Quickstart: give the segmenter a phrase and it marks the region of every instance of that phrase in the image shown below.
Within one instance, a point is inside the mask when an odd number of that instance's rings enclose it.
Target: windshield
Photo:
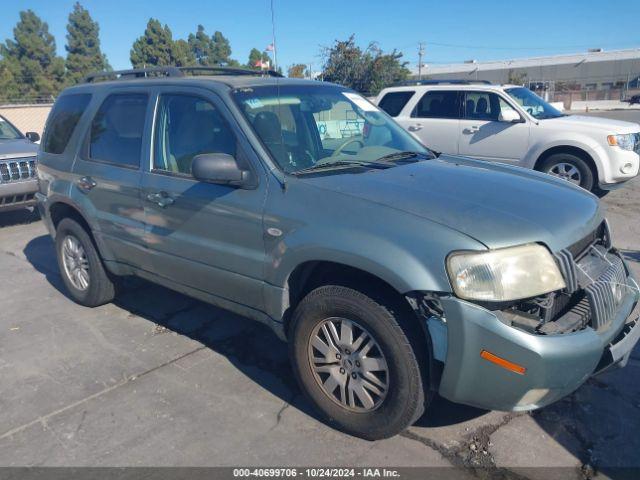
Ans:
[[[0,115],[0,140],[11,140],[18,139],[22,138],[22,134],[14,127],[4,118]]]
[[[288,173],[294,173],[324,168],[373,165],[376,161],[388,161],[430,156],[430,152],[382,111],[358,94],[333,86],[310,84],[243,88],[236,90],[235,96],[245,116],[282,170]]]
[[[522,108],[533,117],[540,120],[560,117],[564,116],[561,112],[530,90],[524,87],[506,89],[506,91],[515,101],[519,103]]]

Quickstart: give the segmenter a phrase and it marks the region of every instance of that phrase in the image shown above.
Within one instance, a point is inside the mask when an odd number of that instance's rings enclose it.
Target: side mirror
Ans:
[[[26,132],[25,135],[27,139],[34,143],[38,142],[40,139],[40,135],[36,132]]]
[[[246,185],[251,179],[251,172],[247,170],[242,170],[238,165],[236,160],[233,156],[222,153],[210,153],[208,154],[201,154],[194,157],[192,163],[192,175],[198,180],[205,182],[238,186]]]
[[[519,123],[523,122],[522,118],[517,111],[513,110],[502,110],[499,115],[498,119],[500,122],[513,123]]]

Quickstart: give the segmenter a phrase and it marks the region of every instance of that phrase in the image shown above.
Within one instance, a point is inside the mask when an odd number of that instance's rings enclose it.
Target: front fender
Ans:
[[[301,264],[312,261],[322,261],[336,263],[362,270],[383,280],[400,293],[416,290],[449,291],[450,285],[444,269],[444,257],[425,264],[425,259],[407,250],[403,246],[388,239],[374,236],[367,232],[355,232],[351,229],[335,228],[325,235],[312,228],[297,231],[279,242],[274,246],[268,283],[285,288],[290,275]]]
[[[579,149],[587,153],[593,159],[599,178],[605,178],[605,173],[604,169],[608,154],[604,147],[588,135],[574,132],[564,132],[550,138],[546,137],[532,143],[524,162],[526,166],[532,169],[536,167],[536,163],[545,152],[553,148],[562,147],[570,147]]]

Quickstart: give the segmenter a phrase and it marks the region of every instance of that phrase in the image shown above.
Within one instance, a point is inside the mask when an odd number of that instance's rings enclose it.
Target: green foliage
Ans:
[[[228,65],[235,61],[230,58],[231,53],[231,49],[229,41],[221,32],[217,31],[210,38],[205,32],[203,25],[198,25],[196,34],[190,34],[187,41],[193,55],[199,65],[212,66],[224,64]]]
[[[8,39],[0,48],[0,53],[3,57],[0,61],[0,95],[6,98],[10,96],[17,97],[53,96],[57,94],[62,87],[64,78],[64,60],[56,54],[55,39],[49,32],[47,23],[43,22],[32,10],[20,11],[20,19],[13,31],[14,39]]]
[[[212,37],[213,43],[213,60],[214,64],[228,63],[230,59],[231,51],[230,42],[220,31],[216,31]]]
[[[96,71],[108,70],[111,69],[105,55],[101,52],[99,36],[99,26],[91,17],[88,11],[79,4],[81,3],[76,3],[68,18],[67,33],[67,43],[66,47],[67,55],[65,64],[66,70],[67,83],[72,85],[76,83],[89,73]]]
[[[192,66],[197,65],[196,58],[191,49],[187,41],[179,39],[174,42],[173,48],[173,52],[174,60],[176,66]]]
[[[391,53],[384,53],[376,43],[370,43],[364,51],[356,45],[354,35],[351,35],[347,40],[343,41],[336,40],[333,46],[324,49],[325,64],[323,72],[323,80],[341,84],[368,95],[374,95],[384,88],[407,78],[410,72],[406,67],[407,63],[401,61],[403,54],[394,49]]]
[[[256,62],[261,61],[265,62],[266,61],[270,61],[270,57],[266,52],[262,52],[256,48],[252,48],[251,52],[250,50],[247,66],[251,68],[256,68]]]
[[[148,22],[143,35],[135,41],[130,52],[130,59],[134,68],[139,68],[155,66],[177,66],[178,63],[186,60],[183,55],[182,46],[176,47],[175,42],[173,40],[171,31],[167,25],[162,26],[160,22],[156,19],[151,18]]]
[[[308,73],[307,66],[304,64],[294,64],[289,67],[287,76],[291,78],[304,78],[306,77]]]

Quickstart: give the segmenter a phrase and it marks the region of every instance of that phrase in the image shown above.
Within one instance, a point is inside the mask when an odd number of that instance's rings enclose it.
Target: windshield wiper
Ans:
[[[435,157],[422,152],[410,151],[401,151],[388,154],[381,157],[376,160],[378,162],[392,162],[413,159],[419,157],[423,157],[429,159],[431,159]]]
[[[293,175],[299,175],[322,170],[329,170],[338,167],[356,167],[383,168],[387,168],[391,167],[387,164],[368,161],[358,161],[354,160],[350,161],[346,160],[341,160],[333,162],[318,163],[309,167],[296,171],[292,172]]]

